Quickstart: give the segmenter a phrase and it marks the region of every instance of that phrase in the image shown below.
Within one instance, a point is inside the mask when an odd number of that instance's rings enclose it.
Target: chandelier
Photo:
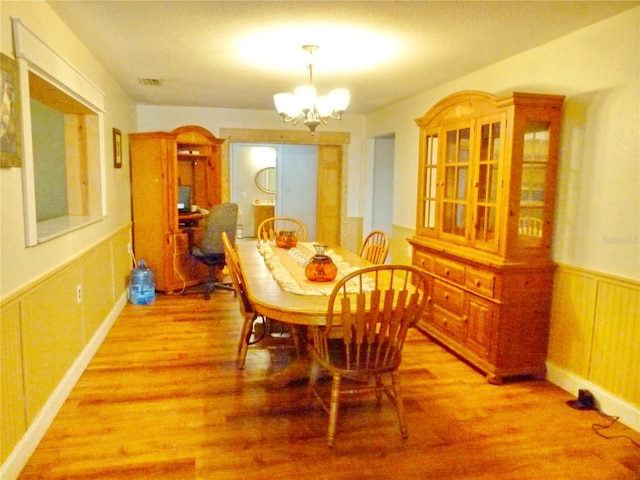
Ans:
[[[301,48],[310,54],[310,60],[307,66],[309,73],[309,85],[297,87],[294,93],[279,93],[274,95],[274,101],[277,111],[282,117],[285,123],[292,122],[294,126],[301,121],[307,126],[313,135],[317,126],[321,124],[327,124],[330,118],[340,120],[350,101],[350,95],[347,89],[334,89],[327,95],[318,97],[313,82],[313,52],[317,51],[319,47],[315,45],[305,45]]]

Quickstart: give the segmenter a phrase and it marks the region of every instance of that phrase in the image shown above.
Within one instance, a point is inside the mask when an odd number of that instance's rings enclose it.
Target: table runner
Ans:
[[[360,269],[356,266],[352,266],[331,249],[325,251],[325,255],[329,255],[338,268],[338,274],[332,282],[312,282],[307,279],[304,272],[304,268],[315,252],[312,242],[299,242],[296,247],[289,249],[282,249],[269,242],[259,242],[257,246],[274,278],[281,288],[288,292],[303,295],[329,295],[338,281],[347,274]],[[354,284],[353,288],[347,287],[348,291],[356,291],[358,287]],[[366,290],[371,290],[373,287],[367,286]]]

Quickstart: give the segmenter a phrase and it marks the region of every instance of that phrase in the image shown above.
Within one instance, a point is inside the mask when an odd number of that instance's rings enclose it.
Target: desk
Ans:
[[[262,256],[257,248],[256,242],[236,242],[236,249],[238,253],[240,266],[245,279],[247,294],[255,309],[258,313],[272,319],[285,323],[296,325],[324,325],[328,304],[329,295],[300,295],[284,291],[274,279]],[[372,264],[357,255],[342,248],[337,247],[332,249],[352,266],[368,266]]]

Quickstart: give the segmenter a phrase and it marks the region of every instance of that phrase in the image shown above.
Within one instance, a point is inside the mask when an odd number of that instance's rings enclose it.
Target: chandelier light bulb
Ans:
[[[316,100],[316,90],[313,86],[309,85],[310,86],[300,86],[295,89],[295,96],[298,107],[300,111],[306,114],[314,108]]]
[[[285,123],[292,122],[294,126],[301,121],[308,127],[312,134],[321,123],[327,125],[330,118],[340,120],[350,101],[350,95],[348,90],[343,88],[332,90],[329,94],[318,97],[317,92],[313,84],[313,64],[311,60],[307,66],[309,70],[309,85],[297,87],[293,93],[279,93],[274,95],[274,103],[278,112],[282,117]],[[318,46],[306,45],[301,47],[311,55],[317,50]]]

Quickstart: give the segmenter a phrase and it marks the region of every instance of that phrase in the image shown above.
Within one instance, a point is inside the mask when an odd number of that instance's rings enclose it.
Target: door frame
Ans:
[[[348,146],[350,142],[350,133],[344,132],[316,132],[314,136],[305,131],[283,130],[220,128],[220,137],[225,140],[222,146],[221,178],[222,182],[222,201],[227,203],[230,199],[230,158],[231,144],[236,143],[287,144],[310,145],[324,146],[328,145],[341,147],[342,160],[342,189],[340,213],[341,231],[341,245],[346,241],[345,235],[347,231],[345,224],[347,217],[347,196],[345,191],[347,184]]]

